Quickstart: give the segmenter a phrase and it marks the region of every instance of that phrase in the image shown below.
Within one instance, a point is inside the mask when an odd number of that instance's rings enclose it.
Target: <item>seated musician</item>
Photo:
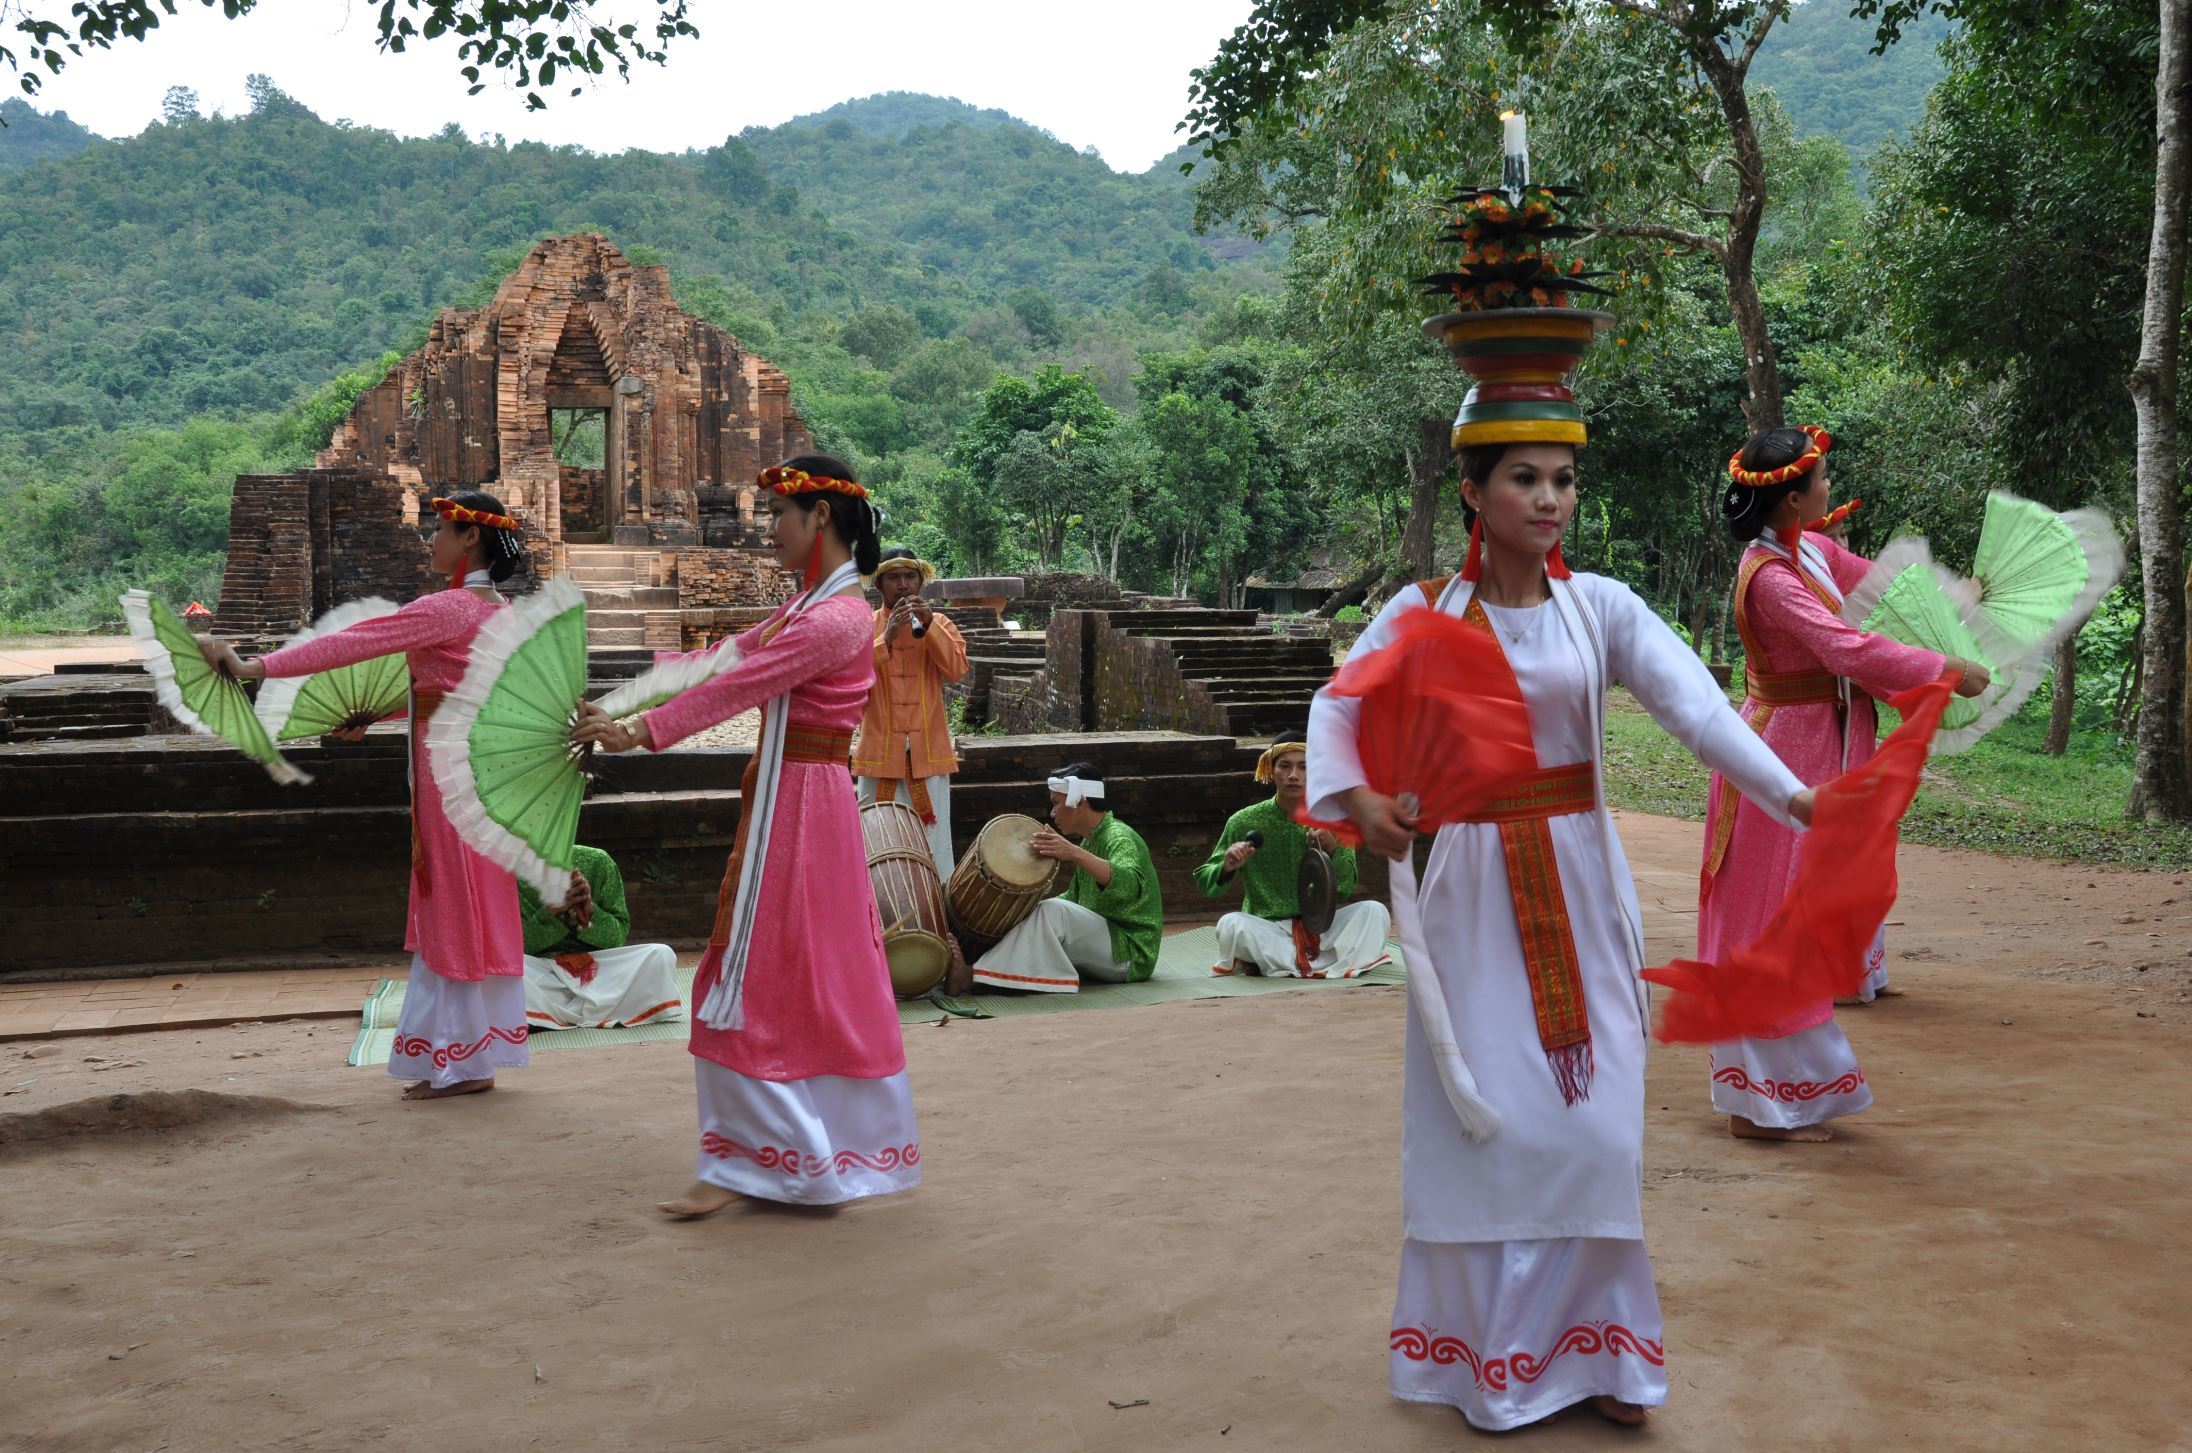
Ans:
[[[1389,960],[1386,948],[1390,924],[1385,905],[1369,900],[1338,907],[1330,927],[1320,937],[1299,918],[1297,873],[1306,850],[1313,845],[1331,856],[1335,899],[1353,894],[1357,881],[1356,851],[1340,846],[1329,830],[1304,828],[1293,816],[1304,805],[1307,781],[1305,731],[1282,732],[1257,762],[1256,780],[1273,786],[1274,796],[1231,815],[1209,859],[1195,871],[1195,880],[1206,896],[1220,897],[1240,885],[1244,910],[1225,914],[1217,926],[1221,973],[1318,978],[1355,976]]]
[[[521,878],[518,888],[524,938],[524,986],[529,1026],[536,1031],[580,1027],[627,1027],[686,1018],[671,948],[662,944],[626,945],[629,921],[622,875],[611,857],[601,849],[578,845],[570,893],[561,909],[551,911]]]
[[[1067,767],[1049,780],[1052,829],[1036,832],[1032,846],[1039,856],[1072,865],[1074,872],[1062,896],[1047,899],[972,965],[974,983],[985,987],[1049,992],[1076,992],[1083,978],[1103,982],[1141,982],[1154,973],[1162,937],[1162,901],[1153,861],[1143,838],[1104,807],[1105,788],[1099,769],[1084,761]]]

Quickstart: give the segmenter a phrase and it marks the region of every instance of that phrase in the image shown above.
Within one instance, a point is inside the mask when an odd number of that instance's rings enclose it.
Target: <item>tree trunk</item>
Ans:
[[[1715,92],[1730,133],[1738,191],[1727,224],[1726,243],[1720,257],[1732,319],[1744,352],[1747,396],[1743,409],[1750,429],[1755,432],[1784,425],[1783,402],[1776,354],[1753,275],[1754,259],[1766,201],[1766,163],[1746,91],[1747,67],[1726,55],[1714,38],[1692,39],[1689,51]],[[1774,16],[1761,17],[1760,28],[1770,30]]]
[[[1419,418],[1419,446],[1411,458],[1412,491],[1408,517],[1402,534],[1400,551],[1402,563],[1419,580],[1433,575],[1437,519],[1442,482],[1452,458],[1450,421],[1437,417]]]
[[[2188,766],[2186,730],[2186,593],[2178,428],[2179,350],[2187,255],[2187,206],[2192,187],[2192,103],[2186,96],[2192,76],[2192,9],[2179,0],[2166,0],[2160,7],[2154,209],[2140,354],[2129,380],[2137,421],[2137,508],[2144,595],[2142,681],[2134,776],[2125,812],[2136,820],[2192,820],[2192,766]]]
[[[1363,602],[1372,588],[1384,580],[1394,562],[1381,554],[1349,579],[1313,613],[1317,616],[1329,620],[1345,607]]]
[[[2053,695],[2049,725],[2043,749],[2047,755],[2062,756],[2067,751],[2073,726],[2076,701],[2077,632],[2072,631],[2056,647],[2052,689]]]

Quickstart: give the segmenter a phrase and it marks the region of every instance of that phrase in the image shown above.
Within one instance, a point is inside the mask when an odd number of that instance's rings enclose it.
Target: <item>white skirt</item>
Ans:
[[[1564,1238],[1472,1243],[1405,1242],[1389,1345],[1390,1387],[1395,1399],[1455,1406],[1477,1429],[1500,1431],[1523,1426],[1591,1397],[1604,1396],[1651,1408],[1666,1401],[1662,1317],[1646,1247],[1640,1239]]]
[[[824,1075],[784,1082],[748,1077],[705,1058],[695,1058],[701,1139],[696,1176],[700,1181],[755,1198],[817,1206],[909,1190],[920,1184],[920,1150],[906,1071],[879,1080]]]
[[[1391,930],[1388,911],[1382,903],[1361,901],[1339,907],[1306,976],[1297,967],[1292,920],[1270,920],[1239,911],[1223,915],[1215,929],[1219,956],[1216,972],[1231,973],[1235,961],[1253,962],[1266,977],[1352,978],[1391,961],[1385,947]]]
[[[640,944],[592,951],[593,969],[585,982],[556,960],[529,955],[523,959],[527,1019],[536,1029],[551,1030],[579,1027],[629,1027],[686,1018],[677,978],[674,951],[664,944]]]
[[[390,1076],[401,1081],[426,1081],[438,1090],[468,1080],[492,1078],[498,1069],[524,1067],[529,1061],[524,979],[518,975],[493,975],[477,981],[456,981],[434,973],[415,952],[388,1063]]]
[[[1836,1023],[1829,1021],[1778,1039],[1739,1039],[1711,1045],[1711,1101],[1714,1109],[1771,1128],[1798,1128],[1861,1112],[1873,1103],[1872,1093],[1846,1036]]]

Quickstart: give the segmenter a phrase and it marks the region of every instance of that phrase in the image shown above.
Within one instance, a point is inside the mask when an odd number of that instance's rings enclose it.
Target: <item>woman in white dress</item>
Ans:
[[[1643,1234],[1641,1207],[1644,1066],[1649,1022],[1639,904],[1604,798],[1602,741],[1607,687],[1620,680],[1663,727],[1770,813],[1791,826],[1809,821],[1811,793],[1739,719],[1704,665],[1630,589],[1611,578],[1568,572],[1557,546],[1576,501],[1574,444],[1525,442],[1465,447],[1460,460],[1473,537],[1462,575],[1400,591],[1353,649],[1378,650],[1407,610],[1445,610],[1494,633],[1529,707],[1539,770],[1529,789],[1436,834],[1419,896],[1406,872],[1396,873],[1396,918],[1420,917],[1427,962],[1411,956],[1407,971],[1430,981],[1413,989],[1405,1049],[1402,1166],[1405,1240],[1388,1352],[1394,1397],[1456,1406],[1479,1429],[1513,1429],[1587,1400],[1610,1420],[1635,1425],[1666,1398],[1662,1320]],[[1353,819],[1371,850],[1399,860],[1416,835],[1404,803],[1368,788],[1355,742],[1359,702],[1320,692],[1310,724],[1310,814]]]

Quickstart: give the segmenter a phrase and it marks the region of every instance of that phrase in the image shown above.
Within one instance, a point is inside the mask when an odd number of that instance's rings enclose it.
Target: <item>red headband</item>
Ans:
[[[794,468],[777,466],[763,471],[758,477],[758,485],[786,497],[826,491],[866,500],[868,492],[856,481],[810,474]]]
[[[430,500],[430,507],[445,520],[462,525],[467,524],[484,526],[513,532],[519,530],[519,522],[512,517],[462,506],[447,498],[436,497]]]
[[[1800,430],[1811,440],[1811,448],[1796,460],[1770,471],[1749,471],[1741,467],[1742,449],[1731,456],[1728,468],[1731,479],[1738,484],[1750,488],[1763,488],[1784,484],[1808,472],[1824,458],[1832,446],[1832,437],[1825,429],[1805,424]]]

